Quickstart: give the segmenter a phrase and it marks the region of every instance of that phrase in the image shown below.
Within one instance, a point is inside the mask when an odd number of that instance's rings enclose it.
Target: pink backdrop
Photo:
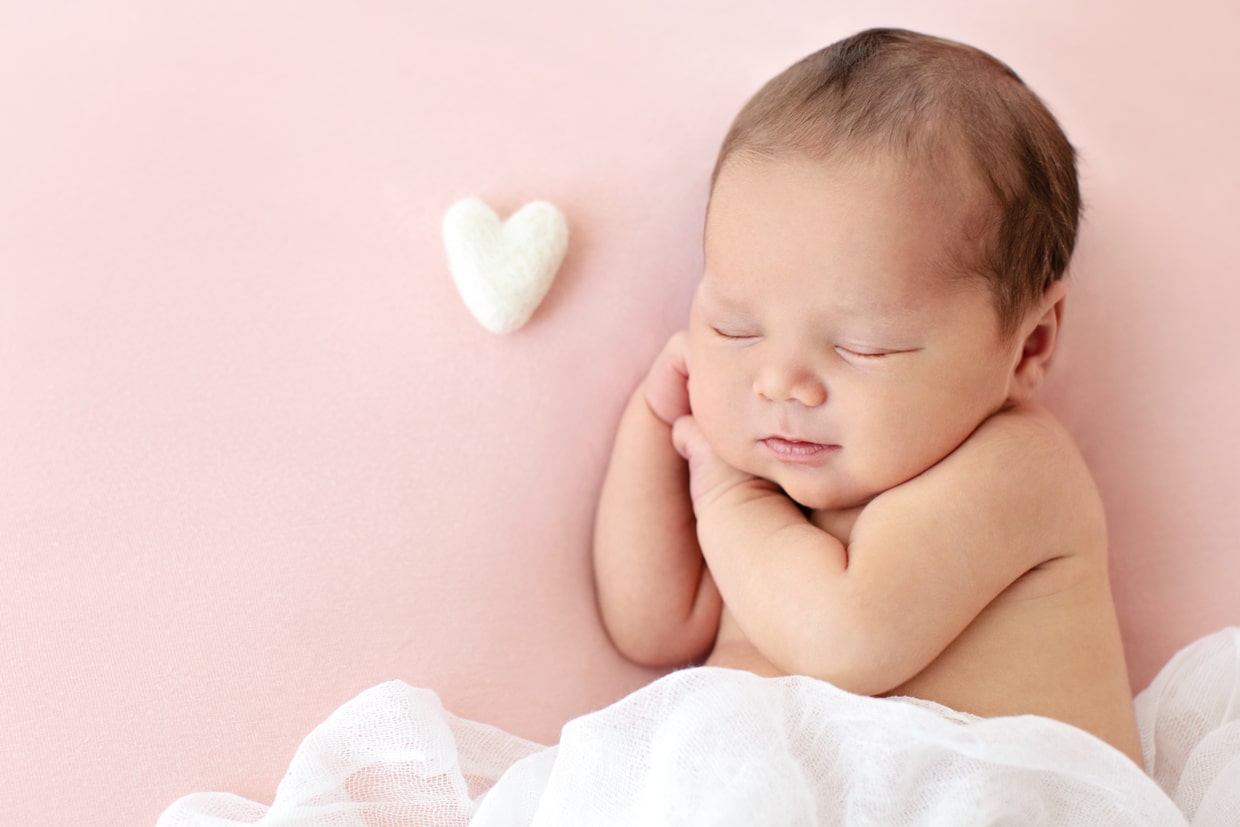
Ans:
[[[1101,483],[1112,523],[1113,575],[1137,690],[1179,646],[1240,618],[1237,540],[1240,266],[1240,132],[1232,2],[1149,5],[1061,0],[909,2],[613,2],[205,2],[9,3],[0,15],[0,752],[0,823],[146,825],[176,796],[217,788],[268,802],[299,739],[347,698],[392,677],[437,689],[451,710],[548,742],[567,718],[605,704],[652,678],[612,653],[596,621],[587,551],[593,503],[622,400],[666,335],[682,322],[699,259],[700,216],[714,150],[735,110],[764,78],[824,43],[869,25],[898,24],[975,42],[1010,62],[1051,104],[1080,148],[1088,209],[1063,348],[1047,397],[1076,434]],[[506,338],[485,333],[464,310],[447,273],[438,228],[447,206],[475,193],[504,213],[539,197],[562,207],[574,235],[556,286],[528,327]]]

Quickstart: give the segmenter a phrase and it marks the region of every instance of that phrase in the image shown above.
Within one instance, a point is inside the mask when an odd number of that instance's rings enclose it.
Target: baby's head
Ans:
[[[1023,315],[1037,304],[1050,283],[1063,277],[1075,245],[1081,207],[1073,147],[1048,109],[1009,67],[981,50],[962,44],[904,30],[872,29],[837,42],[797,62],[763,86],[740,111],[723,141],[712,177],[712,195],[720,175],[731,165],[752,160],[799,158],[829,163],[861,159],[897,164],[931,184],[945,197],[963,206],[957,259],[947,263],[958,273],[988,280],[1003,334],[1012,336]]]
[[[690,399],[695,418],[718,455],[732,466],[774,481],[805,507],[835,509],[858,505],[928,469],[960,445],[986,417],[1026,400],[1040,381],[1054,349],[1064,294],[1062,278],[1074,245],[1080,210],[1073,149],[1046,109],[1006,66],[970,47],[907,32],[882,30],[863,33],[806,58],[767,84],[741,111],[724,142],[714,174],[705,230],[705,267],[690,319]]]

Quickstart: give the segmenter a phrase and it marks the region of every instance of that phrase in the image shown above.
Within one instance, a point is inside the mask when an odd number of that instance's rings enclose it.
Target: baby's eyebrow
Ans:
[[[923,303],[915,297],[903,296],[882,299],[875,297],[855,297],[849,298],[834,296],[815,303],[828,307],[828,316],[855,324],[861,322],[894,332],[907,331],[922,315]],[[701,279],[698,289],[699,294],[712,308],[725,312],[745,311],[750,305],[743,297],[728,291],[718,278],[709,278],[709,270]]]
[[[745,302],[738,297],[729,294],[717,286],[717,281],[704,276],[698,288],[701,295],[713,304],[728,309],[744,306]]]
[[[842,317],[885,324],[900,325],[919,315],[920,305],[914,302],[897,300],[888,302],[866,301],[851,303],[840,301],[833,306]]]

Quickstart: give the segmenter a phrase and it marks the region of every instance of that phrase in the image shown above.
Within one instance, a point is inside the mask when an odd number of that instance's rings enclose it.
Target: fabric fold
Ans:
[[[986,825],[998,823],[1220,827],[1240,823],[1240,629],[1228,628],[1200,640],[1178,653],[1135,702],[1148,774],[1110,746],[1075,727],[1037,716],[979,719],[913,699],[880,699],[855,695],[805,677],[763,678],[746,672],[706,667],[675,671],[606,708],[568,722],[557,746],[547,747],[450,714],[433,691],[392,681],[372,688],[345,704],[309,735],[297,751],[270,807],[223,793],[200,793],[183,798],[164,811],[157,827],[309,827],[575,825]]]

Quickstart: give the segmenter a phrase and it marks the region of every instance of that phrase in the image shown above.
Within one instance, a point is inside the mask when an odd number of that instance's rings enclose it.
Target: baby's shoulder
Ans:
[[[1003,409],[986,419],[956,451],[976,461],[993,461],[1008,467],[1037,466],[1083,466],[1083,459],[1072,437],[1067,430],[1050,411],[1040,405],[1024,404]]]
[[[1050,524],[1094,536],[1105,530],[1100,497],[1086,465],[1070,434],[1047,409],[1033,404],[1010,407],[989,417],[952,453],[920,475],[881,494],[869,503],[858,519],[858,525],[877,522],[907,524],[929,522],[977,532],[982,536],[1015,536],[1026,526],[1043,535]]]
[[[930,560],[962,560],[971,577],[982,577],[987,601],[1026,573],[1055,559],[1058,570],[1069,560],[1085,561],[1091,571],[1105,558],[1106,530],[1101,500],[1085,464],[1068,431],[1043,407],[1028,405],[1006,409],[987,419],[951,454],[919,476],[876,497],[858,517],[851,538],[858,550],[915,547]]]
[[[1008,491],[1010,497],[1022,499],[1027,506],[1043,513],[1077,513],[1089,521],[1102,519],[1101,500],[1092,476],[1080,451],[1070,433],[1052,413],[1040,405],[1026,404],[1005,409],[986,420],[958,450],[969,466],[972,474],[985,480],[998,491]]]
[[[987,418],[977,429],[975,436],[982,434],[1000,434],[1009,437],[1016,437],[1039,441],[1046,439],[1071,442],[1071,438],[1061,422],[1044,406],[1034,403],[1025,403],[1006,407]]]
[[[1100,498],[1088,469],[1068,430],[1047,410],[1039,405],[1028,404],[1004,409],[985,420],[952,453],[918,477],[879,496],[871,505],[901,509],[919,508],[935,511],[967,511],[978,519],[1005,522],[1024,520],[1040,521],[1069,511],[1101,514]]]

